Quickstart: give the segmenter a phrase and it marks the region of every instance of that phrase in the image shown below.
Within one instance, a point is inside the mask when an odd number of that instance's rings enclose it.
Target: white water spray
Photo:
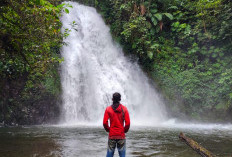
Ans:
[[[158,125],[166,119],[164,106],[153,86],[149,82],[149,80],[137,64],[125,57],[121,48],[112,39],[108,26],[106,26],[101,16],[97,13],[95,9],[91,7],[84,6],[74,2],[68,2],[74,7],[69,9],[71,13],[67,14],[63,14],[61,20],[63,24],[63,30],[66,28],[70,29],[73,21],[77,23],[76,30],[72,29],[69,36],[63,41],[68,44],[62,48],[62,56],[64,57],[64,61],[61,65],[62,69],[61,76],[63,95],[62,93],[63,107],[63,118],[62,123],[68,124],[95,123],[100,123],[103,117],[105,108],[110,105],[113,92],[118,92],[122,94],[122,99],[121,103],[128,108],[130,115],[132,124]]]

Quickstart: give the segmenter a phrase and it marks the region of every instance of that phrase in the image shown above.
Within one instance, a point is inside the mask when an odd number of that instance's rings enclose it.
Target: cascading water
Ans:
[[[108,26],[106,26],[101,16],[97,13],[95,9],[91,7],[84,6],[74,2],[68,2],[74,7],[69,9],[70,13],[68,14],[63,14],[61,20],[63,24],[63,30],[72,28],[71,24],[75,21],[77,25],[69,34],[71,34],[63,41],[68,44],[62,47],[62,56],[64,57],[64,61],[61,65],[62,69],[61,76],[63,95],[62,94],[63,106],[63,118],[62,122],[66,124],[79,124],[83,122],[87,122],[92,123],[101,122],[103,117],[105,107],[111,104],[111,97],[114,92],[120,92],[122,96],[122,100],[121,103],[128,107],[132,124],[144,124],[155,125],[159,124],[165,120],[166,115],[163,104],[153,86],[149,82],[149,80],[139,67],[137,63],[131,61],[125,57],[120,46],[115,43],[112,39]]]

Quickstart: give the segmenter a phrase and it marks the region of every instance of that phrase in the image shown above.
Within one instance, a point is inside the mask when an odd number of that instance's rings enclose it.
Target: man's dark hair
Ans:
[[[117,92],[113,94],[113,99],[112,97],[113,103],[119,103],[121,101],[121,97],[120,93]]]

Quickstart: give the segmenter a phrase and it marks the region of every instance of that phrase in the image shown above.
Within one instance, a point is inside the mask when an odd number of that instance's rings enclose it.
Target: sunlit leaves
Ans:
[[[39,5],[43,6],[45,3],[45,1],[43,0],[35,0],[35,4],[38,5]]]
[[[65,3],[63,3],[59,5],[58,4],[57,8],[63,8],[65,5]]]
[[[173,20],[173,15],[169,13],[162,13],[169,18],[171,20]]]
[[[154,26],[155,25],[156,26],[158,22],[157,22],[156,18],[152,17],[151,16],[151,20]]]
[[[153,15],[155,16],[153,17],[156,17],[158,21],[161,21],[162,19],[162,14],[161,13],[157,13]]]
[[[157,13],[159,11],[156,9],[152,9],[149,11],[153,14]]]
[[[153,53],[150,51],[148,51],[147,54],[150,59],[154,58],[153,57]]]
[[[66,7],[65,9],[65,12],[68,13],[69,13],[69,11]]]

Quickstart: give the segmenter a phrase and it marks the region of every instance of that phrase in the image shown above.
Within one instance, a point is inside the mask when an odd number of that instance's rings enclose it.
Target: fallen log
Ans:
[[[212,154],[212,153],[203,147],[195,141],[192,139],[188,137],[187,137],[181,132],[179,136],[179,138],[183,141],[195,151],[203,157],[216,157],[216,155]]]

